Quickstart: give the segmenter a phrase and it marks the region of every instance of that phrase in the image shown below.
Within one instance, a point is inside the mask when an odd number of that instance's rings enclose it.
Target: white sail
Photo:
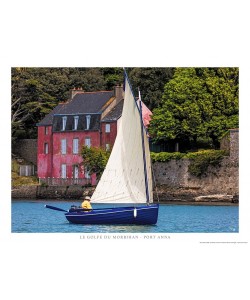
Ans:
[[[109,160],[100,180],[91,199],[91,202],[96,203],[145,203],[147,199],[145,181],[141,131],[141,122],[140,113],[129,84],[126,78],[125,87],[125,92],[124,103],[121,121],[116,139]],[[147,135],[144,128],[144,134],[145,152],[147,172],[149,202],[153,201],[152,183],[151,164],[149,146]]]

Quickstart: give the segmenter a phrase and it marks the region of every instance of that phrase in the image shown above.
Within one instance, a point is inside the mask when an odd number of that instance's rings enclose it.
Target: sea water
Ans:
[[[12,201],[12,216],[11,220],[12,224],[11,229],[12,233],[231,233],[235,233],[239,232],[239,206],[197,205],[174,205],[160,204],[158,220],[157,225],[93,225],[73,224],[68,222],[63,212],[52,210],[43,207],[46,204],[54,206],[67,210],[73,205],[80,205],[80,201],[55,201],[51,200],[41,201],[27,201],[20,200],[16,201]],[[105,205],[99,204],[92,204],[93,208],[101,208]]]

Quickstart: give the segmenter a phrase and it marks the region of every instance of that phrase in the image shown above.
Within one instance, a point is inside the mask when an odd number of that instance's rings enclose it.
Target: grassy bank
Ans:
[[[20,176],[19,174],[20,164],[17,159],[12,159],[11,172],[11,177],[12,187],[14,187],[26,185],[36,185],[38,184],[38,180],[36,176]]]

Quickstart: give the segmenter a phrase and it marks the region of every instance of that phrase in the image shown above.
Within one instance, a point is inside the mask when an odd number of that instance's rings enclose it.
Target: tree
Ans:
[[[170,141],[181,142],[189,147],[198,147],[201,142],[206,142],[207,147],[210,143],[214,147],[218,147],[220,137],[230,128],[238,126],[238,68],[177,68],[172,79],[165,85],[162,99],[161,106],[153,111],[153,115],[149,130],[156,141]]]
[[[106,90],[106,83],[100,68],[12,68],[12,136],[16,138],[20,137],[25,138],[36,138],[37,134],[36,124],[44,118],[59,102],[68,100],[70,95],[70,90],[75,87],[81,87],[86,91],[91,91]]]
[[[45,72],[49,72],[48,68],[12,68],[12,137],[23,137],[36,138],[36,123],[39,121],[57,105],[57,99],[55,95],[49,94],[49,87],[42,78]]]
[[[110,151],[106,151],[101,148],[96,147],[92,147],[84,146],[83,145],[81,155],[82,153],[83,163],[84,167],[86,167],[90,174],[96,174],[98,180],[100,178],[104,170],[110,155]]]
[[[142,100],[148,107],[151,111],[153,108],[158,107],[161,100],[164,89],[165,84],[173,77],[174,72],[174,68],[132,68],[128,69],[128,73],[133,89],[137,97],[137,92],[138,88],[140,89]]]
[[[113,89],[114,86],[122,84],[124,80],[124,72],[122,68],[117,68],[104,67],[106,68],[101,68],[101,71],[104,77],[104,78],[106,85],[106,89],[109,90]]]

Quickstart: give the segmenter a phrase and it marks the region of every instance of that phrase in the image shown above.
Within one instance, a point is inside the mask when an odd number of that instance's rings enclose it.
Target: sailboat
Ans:
[[[87,211],[81,208],[73,207],[67,211],[47,205],[44,207],[65,211],[65,216],[69,222],[79,224],[129,224],[152,225],[157,223],[159,207],[159,204],[153,204],[153,193],[152,172],[148,137],[146,128],[143,123],[142,112],[142,106],[139,93],[139,106],[133,94],[126,71],[124,69],[125,77],[125,89],[123,110],[118,132],[111,154],[104,171],[91,198],[91,203],[113,204],[113,207],[94,209]]]

